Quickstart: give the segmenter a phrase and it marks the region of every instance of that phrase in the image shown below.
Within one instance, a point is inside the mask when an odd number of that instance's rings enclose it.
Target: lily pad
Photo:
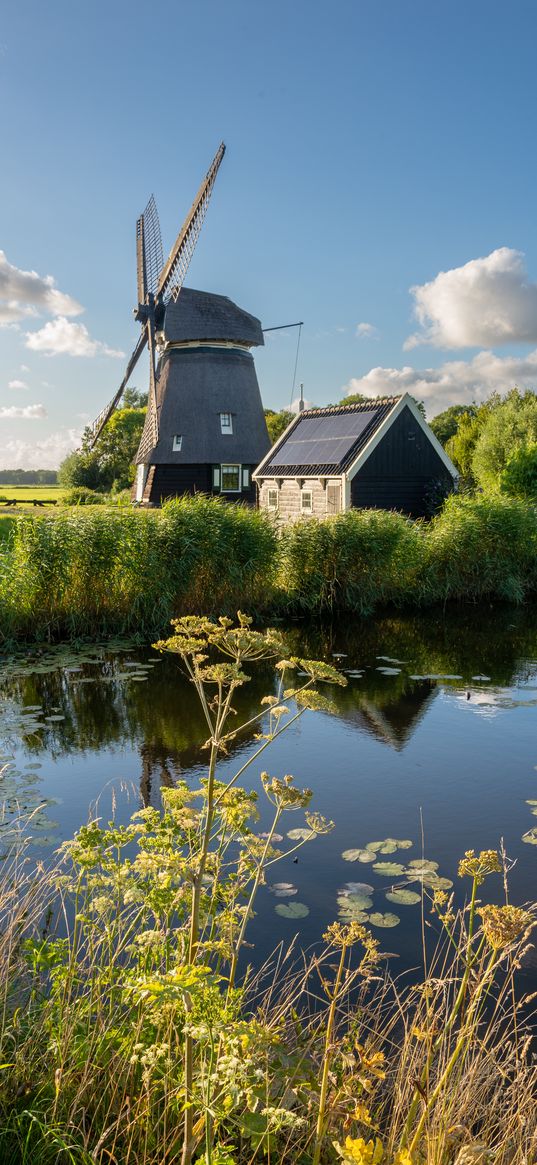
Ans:
[[[368,910],[373,904],[373,899],[370,895],[363,893],[354,893],[356,894],[340,895],[337,900],[338,904],[341,909],[351,911],[361,911]]]
[[[374,887],[368,884],[359,882],[347,882],[343,888],[338,893],[342,895],[359,893],[363,893],[368,895],[374,893]]]
[[[537,827],[533,827],[522,835],[522,841],[528,844],[537,845]]]
[[[306,905],[299,902],[293,902],[291,903],[280,903],[275,906],[275,912],[281,916],[292,920],[306,917],[309,913],[309,909]]]
[[[373,926],[383,928],[391,928],[397,926],[401,919],[396,915],[390,912],[384,913],[376,912],[369,915],[369,921]]]
[[[57,715],[52,715],[45,718],[47,723],[48,722],[57,722],[65,720],[65,716],[64,715],[56,714]]]
[[[362,863],[367,863],[374,862],[376,856],[374,852],[364,849],[354,848],[356,849],[348,849],[342,852],[343,859],[347,861],[358,861]]]
[[[283,841],[283,835],[277,833],[273,833],[271,839],[273,843],[277,843]],[[263,832],[258,835],[260,839],[267,840],[270,836],[270,832]]]
[[[388,657],[384,655],[377,655],[376,658],[389,664],[403,665],[406,661],[402,661],[398,659],[392,657]]]
[[[373,869],[382,876],[394,877],[398,877],[405,873],[404,867],[400,863],[382,862],[374,864]]]
[[[380,666],[382,667],[377,667],[377,671],[386,676],[392,676],[400,674],[401,670],[400,668],[388,667],[384,667]]]
[[[437,871],[439,867],[438,863],[434,861],[423,859],[415,859],[408,862],[409,869],[429,873]]]
[[[398,905],[412,905],[421,901],[421,895],[408,889],[401,888],[386,892],[386,899]]]
[[[355,921],[353,922],[365,923],[369,921],[369,914],[364,910],[352,906],[339,905],[338,916],[342,921],[348,922]]]
[[[298,827],[287,832],[287,837],[293,840],[308,840],[316,836],[315,831],[312,830],[305,827]]]
[[[400,849],[407,849],[412,847],[412,841],[405,839],[402,840],[389,837],[381,841],[368,843],[366,849],[377,853],[387,855],[395,852]]]

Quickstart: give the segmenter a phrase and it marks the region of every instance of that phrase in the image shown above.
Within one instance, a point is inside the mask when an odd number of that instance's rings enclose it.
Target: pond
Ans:
[[[248,956],[259,962],[298,933],[301,946],[313,944],[338,913],[366,909],[384,948],[397,958],[391,970],[408,969],[420,962],[422,919],[417,862],[438,862],[438,875],[453,882],[459,903],[466,888],[457,877],[458,859],[468,849],[497,848],[502,842],[514,864],[510,875],[511,902],[520,904],[536,896],[537,847],[528,843],[537,838],[537,625],[535,608],[489,607],[407,616],[398,614],[326,625],[295,622],[286,630],[292,652],[333,662],[347,674],[347,688],[330,687],[338,715],[308,712],[264,754],[263,765],[275,776],[293,773],[297,784],[313,789],[312,807],[336,823],[333,832],[309,843],[279,865],[274,880],[288,884],[289,893],[278,896],[269,886],[262,889],[249,936],[255,946]],[[142,803],[158,804],[161,785],[172,785],[179,776],[195,782],[204,771],[205,728],[193,692],[174,657],[162,657],[150,647],[117,641],[76,648],[63,646],[0,657],[0,800],[4,803],[0,847],[7,848],[17,813],[31,811],[34,854],[45,857],[93,813],[125,820]],[[264,664],[241,693],[241,712],[255,712],[260,698],[274,689],[274,672]],[[242,736],[222,767],[229,776],[256,748],[253,738]],[[244,783],[260,789],[258,761]],[[486,885],[502,901],[501,877],[495,876]],[[532,980],[537,972],[535,956],[530,954],[524,975]],[[304,823],[298,813],[288,816],[287,831]],[[287,917],[290,903],[302,905],[299,918]],[[260,796],[261,831],[270,818]],[[437,924],[425,910],[426,934]]]

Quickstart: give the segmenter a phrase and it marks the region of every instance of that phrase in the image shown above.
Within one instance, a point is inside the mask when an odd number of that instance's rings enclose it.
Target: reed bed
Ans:
[[[480,602],[484,600],[522,602],[537,591],[537,508],[512,498],[451,497],[432,522],[412,521],[396,512],[352,511],[324,520],[302,520],[278,530],[267,514],[201,496],[168,502],[160,511],[141,512],[124,509],[63,511],[49,516],[16,518],[8,538],[0,541],[0,640],[72,638],[134,632],[146,637],[163,631],[171,617],[184,613],[233,611],[242,606],[266,614],[353,612],[362,617],[385,605],[421,608],[451,601]]]

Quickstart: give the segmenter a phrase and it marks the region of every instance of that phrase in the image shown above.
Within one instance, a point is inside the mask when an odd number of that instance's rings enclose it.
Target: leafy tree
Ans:
[[[429,422],[430,427],[441,444],[445,447],[448,441],[456,435],[461,418],[465,416],[476,416],[477,408],[474,404],[466,405],[459,404],[451,406],[436,416]]]
[[[122,409],[127,408],[137,409],[138,408],[147,408],[148,400],[148,393],[139,392],[136,388],[127,388],[123,394],[122,399]]]
[[[500,476],[500,491],[518,498],[537,501],[537,441],[525,446],[523,446],[510,458]]]
[[[102,483],[102,477],[97,454],[89,451],[77,450],[68,455],[61,464],[58,471],[58,483],[65,488],[84,487],[93,490],[105,488]]]
[[[527,390],[523,393],[515,386],[502,401],[495,397],[487,403],[488,412],[477,440],[472,460],[472,472],[475,479],[482,488],[488,491],[499,490],[501,476],[509,461],[515,453],[537,441],[537,396],[533,391]]]
[[[272,444],[276,442],[290,423],[294,418],[296,414],[284,409],[277,411],[270,409],[264,410],[267,427]]]
[[[111,490],[115,491],[128,488],[134,479],[135,472],[133,462],[137,450],[145,419],[146,409],[126,407],[116,411],[109,420],[93,450],[89,448],[89,429],[84,435],[82,449],[71,454],[63,461],[58,472],[58,480],[61,485],[68,488],[83,487],[104,492]]]

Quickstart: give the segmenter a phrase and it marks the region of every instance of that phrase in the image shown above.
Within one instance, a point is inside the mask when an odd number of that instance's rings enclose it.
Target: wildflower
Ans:
[[[509,905],[497,906],[489,904],[479,910],[483,923],[483,931],[492,949],[501,949],[513,942],[528,926],[536,924],[530,913],[521,908]]]
[[[478,857],[473,849],[465,852],[464,858],[460,861],[458,871],[459,877],[468,876],[475,878],[477,885],[481,885],[487,875],[495,872],[502,873],[502,867],[498,853],[494,850],[489,850],[481,851]]]
[[[352,1138],[347,1136],[343,1145],[337,1142],[333,1142],[334,1146],[344,1165],[380,1165],[383,1155],[383,1149],[381,1141],[377,1138],[366,1141],[362,1138]]]
[[[362,1103],[357,1103],[354,1111],[353,1118],[367,1125],[372,1125],[373,1123],[370,1112],[366,1105]]]
[[[261,778],[265,792],[271,802],[281,808],[292,810],[306,807],[311,799],[313,792],[309,789],[299,789],[292,787],[293,777],[287,774],[282,781],[275,777],[271,778],[267,772],[261,772]]]
[[[393,1165],[414,1165],[414,1158],[409,1149],[404,1148],[398,1151],[395,1156],[393,1161]]]
[[[327,819],[319,813],[306,812],[305,815],[306,822],[309,828],[318,835],[330,833],[335,827],[335,823],[332,821]]]
[[[374,964],[382,957],[379,952],[379,943],[363,925],[354,920],[346,925],[336,922],[330,924],[322,939],[333,947],[349,947],[359,942],[363,945],[365,954],[361,966]]]

